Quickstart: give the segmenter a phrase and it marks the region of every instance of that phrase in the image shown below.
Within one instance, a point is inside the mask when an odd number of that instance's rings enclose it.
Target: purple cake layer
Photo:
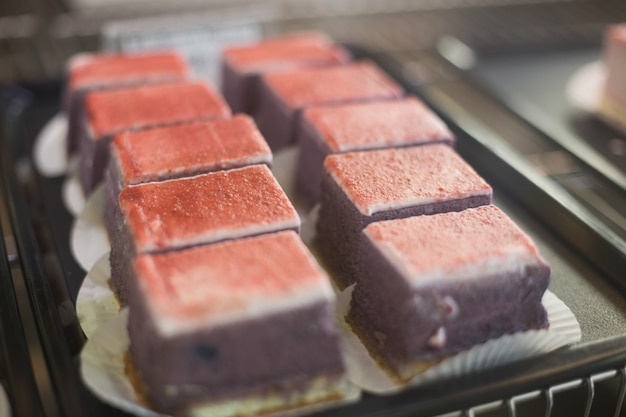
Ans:
[[[344,365],[334,321],[334,294],[328,278],[294,232],[282,232],[162,254],[140,255],[135,264],[137,289],[130,301],[129,332],[133,359],[146,388],[148,399],[161,412],[176,412],[198,403],[216,403],[252,396],[278,396],[286,399],[294,392],[332,398],[341,395],[341,389],[346,385]],[[277,410],[286,406],[280,403],[271,406]]]
[[[439,143],[454,145],[455,141],[454,136],[440,118],[414,96],[406,99],[333,106],[314,106],[303,110],[297,141],[300,147],[299,160],[297,167],[297,190],[303,202],[309,207],[319,202],[324,160],[327,155],[355,151],[411,146]]]
[[[270,72],[262,75],[262,83],[258,116],[259,127],[273,151],[287,147],[295,142],[300,113],[304,108],[315,105],[344,104],[401,98],[404,94],[403,89],[371,62],[363,61],[332,67]]]
[[[529,237],[494,205],[461,211],[381,222],[369,225],[360,236],[360,272],[353,295],[348,320],[372,352],[403,380],[409,379],[443,358],[500,336],[533,329],[542,329],[548,326],[547,315],[541,300],[550,280],[550,269]]]
[[[334,273],[333,277],[340,289],[354,283],[358,271],[358,237],[362,229],[372,222],[453,211],[458,211],[491,203],[492,189],[480,176],[447,145],[433,143],[433,145],[329,155],[325,162],[325,174],[322,185],[321,206],[317,227],[316,245]]]

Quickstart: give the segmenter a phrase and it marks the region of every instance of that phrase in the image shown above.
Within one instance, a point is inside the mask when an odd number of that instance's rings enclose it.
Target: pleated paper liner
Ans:
[[[368,351],[344,320],[349,308],[353,285],[337,295],[336,320],[340,332],[349,378],[353,383],[367,392],[379,395],[390,395],[411,386],[423,384],[434,380],[473,373],[553,350],[580,341],[581,333],[579,325],[575,317],[568,307],[550,291],[546,292],[542,301],[547,311],[550,325],[548,330],[535,330],[504,336],[455,355],[439,363],[405,384],[400,384],[389,376],[370,355]],[[87,275],[79,292],[77,302],[78,317],[85,332],[91,343],[101,327],[106,326],[112,321],[119,320],[119,305],[109,285],[110,272],[107,253],[94,266]],[[120,327],[117,332],[107,331],[107,338],[127,340],[126,327]],[[108,380],[117,380],[118,377],[109,376]],[[93,382],[86,380],[87,385],[91,386]]]

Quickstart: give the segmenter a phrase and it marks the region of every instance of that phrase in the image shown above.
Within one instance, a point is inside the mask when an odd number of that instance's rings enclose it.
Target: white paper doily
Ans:
[[[41,130],[35,140],[33,147],[33,159],[35,167],[40,174],[45,177],[55,177],[60,176],[66,173],[68,167],[67,150],[67,135],[68,125],[66,115],[59,113],[50,119]]]
[[[111,249],[104,219],[104,209],[105,193],[104,184],[101,184],[91,195],[86,202],[83,210],[79,216],[75,218],[70,231],[70,248],[73,256],[84,271],[89,271],[99,258]]]
[[[12,414],[10,404],[5,390],[2,384],[0,384],[0,417],[11,417]]]
[[[78,156],[70,158],[66,175],[62,187],[62,200],[64,205],[70,213],[75,217],[79,215],[85,209],[86,199],[79,179]]]
[[[546,291],[542,301],[547,311],[550,324],[549,330],[531,331],[509,335],[476,346],[441,362],[416,377],[405,385],[401,385],[392,380],[388,375],[369,354],[368,350],[345,322],[343,318],[349,310],[351,295],[354,286],[350,286],[337,296],[337,322],[341,331],[343,346],[346,352],[348,374],[352,382],[367,392],[379,395],[388,395],[396,393],[410,386],[418,385],[439,379],[469,374],[554,350],[581,341],[581,332],[579,324],[570,309],[550,291]]]
[[[126,373],[124,358],[128,351],[130,344],[127,330],[128,308],[124,308],[114,317],[95,331],[85,345],[80,355],[81,363],[80,371],[82,379],[90,390],[103,401],[122,410],[141,417],[153,417],[162,415],[150,409],[142,403]],[[345,398],[322,403],[312,404],[290,410],[263,414],[269,417],[295,417],[353,402],[358,401],[361,391],[355,386],[350,385]],[[198,407],[191,412],[191,416],[223,417],[231,415],[228,406],[224,407],[206,406],[208,407]]]

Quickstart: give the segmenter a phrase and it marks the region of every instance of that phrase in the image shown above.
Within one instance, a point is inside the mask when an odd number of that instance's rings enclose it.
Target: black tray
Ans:
[[[562,406],[587,411],[597,411],[606,404],[593,399],[605,396],[611,400],[607,408],[620,408],[626,383],[626,296],[607,280],[608,276],[582,257],[544,224],[529,210],[515,198],[520,184],[533,195],[535,208],[544,204],[557,213],[546,193],[537,192],[537,184],[501,159],[478,138],[472,137],[464,124],[450,114],[443,114],[457,135],[459,152],[495,185],[495,202],[531,234],[554,269],[551,290],[570,307],[581,323],[583,342],[571,347],[479,373],[437,382],[388,397],[365,395],[358,403],[315,414],[319,416],[349,416],[432,415],[459,410],[481,410],[476,405],[489,404],[488,408],[501,408],[511,414],[524,403],[532,403],[548,411],[559,408],[558,392],[571,390],[575,394]],[[74,307],[77,292],[84,274],[72,258],[68,245],[71,220],[61,201],[62,178],[43,178],[33,170],[30,157],[33,141],[42,125],[57,111],[59,99],[59,83],[42,85],[7,86],[3,88],[2,134],[0,141],[2,160],[2,187],[9,203],[9,216],[19,255],[19,263],[30,301],[34,320],[47,367],[46,371],[54,396],[53,405],[64,416],[126,415],[98,401],[85,387],[79,377],[77,357],[85,340],[79,327]],[[40,410],[28,411],[26,400],[14,403],[16,415],[46,415]],[[407,88],[419,94],[432,104],[437,103],[427,90],[400,79]],[[398,78],[402,78],[385,57],[371,56]],[[584,227],[577,218],[563,217],[573,227]],[[27,386],[10,386],[14,396]],[[495,178],[494,171],[507,174]],[[8,341],[0,339],[6,351]],[[0,280],[6,272],[0,269]]]

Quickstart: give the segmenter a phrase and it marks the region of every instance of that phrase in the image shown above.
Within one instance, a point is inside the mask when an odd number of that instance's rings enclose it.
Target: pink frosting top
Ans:
[[[333,153],[344,152],[355,150],[377,148],[401,145],[419,144],[437,141],[454,142],[454,137],[440,118],[415,97],[404,98],[406,99],[335,106],[309,107],[303,113],[304,120],[317,132]]]
[[[119,197],[120,206],[126,223],[134,240],[137,253],[163,249],[171,249],[253,235],[274,231],[299,228],[300,220],[297,213],[282,189],[266,165],[255,165],[243,168],[216,172],[187,178],[129,186],[122,190]]]
[[[620,24],[618,25],[611,25],[607,30],[607,37],[614,41],[626,44],[626,24]]]
[[[231,241],[163,254],[139,256],[134,265],[140,285],[152,308],[163,315],[192,320],[201,316],[205,326],[221,321],[236,313],[257,318],[277,304],[288,302],[296,307],[310,301],[312,293],[332,294],[327,275],[317,264],[294,231],[283,232]]]
[[[270,164],[272,160],[271,150],[249,116],[239,115],[229,119],[221,119],[203,122],[197,122],[122,133],[115,137],[112,146],[121,172],[122,186],[190,175],[196,173],[207,172],[238,167],[258,163]]]
[[[220,94],[203,82],[177,82],[179,83],[158,84],[110,90],[92,92],[86,95],[85,104],[88,118],[91,124],[94,136],[97,140],[104,135],[113,134],[121,131],[178,122],[230,116],[230,109]]]
[[[340,66],[284,71],[267,73],[262,76],[264,81],[276,95],[292,108],[300,108],[311,105],[354,102],[396,98],[402,97],[404,93],[402,88],[392,80],[371,62],[363,61]]]
[[[440,202],[482,195],[491,195],[492,189],[452,148],[443,144],[432,145],[330,155],[326,159],[324,164],[327,171],[361,213],[368,216],[377,212]]]
[[[497,272],[490,269],[501,267],[508,271],[522,268],[518,262],[523,265],[545,263],[531,239],[503,212],[495,206],[491,205],[462,211],[415,217],[372,223],[365,228],[364,233],[369,239],[399,270],[407,273],[413,282],[419,282],[435,275],[437,279],[459,277],[453,272],[462,269],[468,275],[492,274]],[[498,259],[503,261],[496,263]]]
[[[283,36],[270,39],[251,45],[233,47],[226,49],[223,53],[224,60],[240,72],[249,73],[256,73],[279,70],[286,70],[305,67],[339,64],[349,61],[350,55],[344,48],[333,46],[327,36],[319,33],[310,32]]]
[[[181,56],[174,52],[162,52],[158,53],[126,54],[81,54],[71,60],[69,70],[69,84],[71,89],[84,88],[110,84],[136,82],[154,79],[181,79],[188,76],[189,70]]]

